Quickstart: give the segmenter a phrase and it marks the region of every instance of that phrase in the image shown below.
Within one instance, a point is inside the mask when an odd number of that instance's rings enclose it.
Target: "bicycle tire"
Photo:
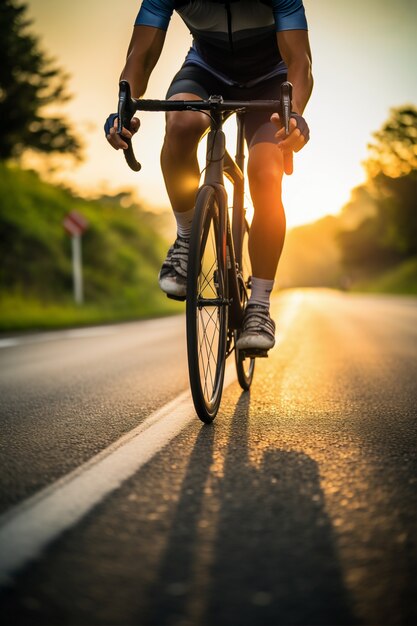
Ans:
[[[239,384],[243,390],[247,391],[249,390],[253,380],[255,365],[255,358],[251,357],[247,357],[240,351],[236,348],[236,344],[240,333],[238,329],[235,333],[235,358],[236,370]],[[249,231],[249,227],[245,219],[243,228],[242,249],[242,266],[240,270],[241,274],[240,278],[243,284],[240,285],[241,297],[241,304],[243,308],[246,306],[247,298],[247,290],[250,289],[250,282],[252,273],[248,245]]]
[[[200,189],[196,201],[196,206],[191,235],[188,265],[186,309],[187,349],[190,385],[194,404],[198,416],[204,423],[211,423],[218,412],[222,394],[225,368],[228,320],[228,299],[225,210],[218,198],[214,187],[207,185]]]

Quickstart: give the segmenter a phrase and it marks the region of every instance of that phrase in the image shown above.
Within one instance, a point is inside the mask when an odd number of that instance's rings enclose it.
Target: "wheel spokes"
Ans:
[[[225,314],[219,307],[214,304],[210,307],[204,306],[198,306],[196,311],[198,335],[198,355],[201,385],[205,399],[210,403],[216,391],[220,341],[221,323],[220,316]],[[217,283],[219,274],[217,258],[217,240],[215,230],[214,220],[212,218],[203,239],[205,245],[201,255],[200,266],[200,271],[197,282],[197,303],[202,300],[218,299],[219,291]]]

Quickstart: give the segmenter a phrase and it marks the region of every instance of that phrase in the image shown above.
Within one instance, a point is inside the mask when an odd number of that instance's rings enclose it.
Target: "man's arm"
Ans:
[[[277,33],[277,39],[280,52],[282,57],[288,68],[288,81],[293,84],[293,111],[302,114],[309,99],[313,88],[312,64],[310,47],[307,30],[285,30]]]
[[[311,54],[307,30],[284,30],[277,33],[278,46],[282,57],[288,68],[288,81],[293,84],[293,100],[292,109],[294,113],[302,114],[309,99],[312,91],[313,85]],[[280,129],[275,136],[281,141],[278,145],[283,152],[285,173],[290,175],[293,171],[293,152],[297,152],[302,149],[306,141],[293,117],[290,121],[290,135],[286,138],[278,114],[273,114],[271,119]]]
[[[158,60],[162,50],[166,35],[166,31],[155,27],[140,25],[136,25],[134,29],[127,53],[127,57],[125,66],[121,74],[120,80],[126,80],[129,84],[131,88],[131,93],[134,98],[139,98],[145,93],[149,78]],[[117,118],[114,123],[107,136],[109,143],[116,149],[126,149],[127,145],[117,133]],[[129,139],[138,129],[140,124],[139,119],[134,117],[131,123],[130,130],[123,128],[123,135]]]
[[[162,50],[165,39],[166,31],[161,29],[149,26],[137,25],[134,28],[127,55],[126,63],[120,78],[129,82],[131,89],[132,96],[138,98],[144,95],[148,82],[149,78],[158,60]]]

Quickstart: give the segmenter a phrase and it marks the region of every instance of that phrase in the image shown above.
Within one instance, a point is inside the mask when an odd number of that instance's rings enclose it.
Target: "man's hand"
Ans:
[[[288,136],[285,135],[285,129],[281,121],[278,113],[274,113],[271,117],[271,122],[277,126],[278,130],[275,136],[278,140],[278,147],[282,152],[284,160],[284,170],[285,174],[290,175],[293,173],[293,152],[299,152],[309,140],[309,129],[303,117],[297,114],[291,114],[290,123],[290,131]]]
[[[117,115],[113,114],[107,120],[104,128],[105,128],[106,137],[108,141],[113,148],[117,150],[121,149],[125,150],[129,146],[123,140],[117,133],[118,119]],[[129,130],[123,127],[122,131],[122,135],[127,138],[131,139],[138,130],[140,126],[140,121],[137,117],[133,117],[131,121]]]

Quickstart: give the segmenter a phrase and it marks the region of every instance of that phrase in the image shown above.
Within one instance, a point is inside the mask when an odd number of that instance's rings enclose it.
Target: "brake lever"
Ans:
[[[124,153],[126,161],[129,166],[132,170],[137,172],[141,170],[141,164],[137,161],[133,150],[131,138],[127,138],[122,135],[123,127],[130,130],[130,123],[135,111],[134,107],[132,106],[132,102],[130,86],[128,82],[122,79],[119,84],[118,111],[118,124],[117,133],[128,146]]]

